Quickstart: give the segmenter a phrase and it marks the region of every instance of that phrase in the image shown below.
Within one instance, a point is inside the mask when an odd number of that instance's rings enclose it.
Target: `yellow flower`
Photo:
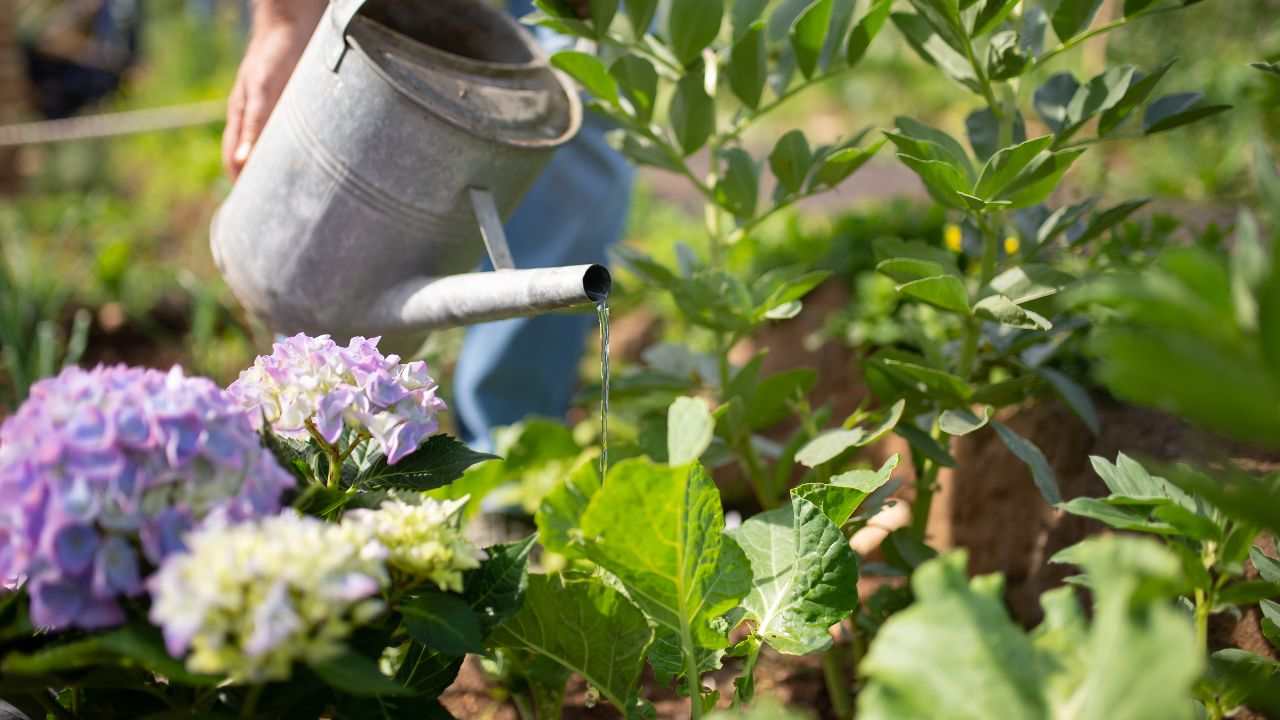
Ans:
[[[944,229],[944,244],[946,248],[953,252],[958,253],[962,251],[963,247],[963,230],[957,225],[948,223]]]
[[[1020,246],[1020,241],[1018,237],[1013,235],[1010,235],[1004,239],[1004,250],[1007,255],[1013,255],[1019,252]]]

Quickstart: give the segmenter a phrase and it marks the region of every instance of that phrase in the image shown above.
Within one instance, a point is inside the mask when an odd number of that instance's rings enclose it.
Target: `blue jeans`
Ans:
[[[532,415],[559,418],[566,414],[578,379],[578,370],[588,333],[596,324],[595,314],[556,314],[477,325],[467,331],[453,380],[452,413],[464,441],[480,450],[492,449],[492,430]],[[508,241],[517,267],[542,267],[606,262],[606,249],[622,237],[630,201],[633,171],[627,162],[605,143],[606,123],[588,113],[579,136],[556,152],[547,168],[506,225]]]

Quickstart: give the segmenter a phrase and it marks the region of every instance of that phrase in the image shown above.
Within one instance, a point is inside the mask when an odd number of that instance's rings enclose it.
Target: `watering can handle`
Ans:
[[[480,228],[482,237],[494,269],[498,271],[516,269],[506,238],[501,217],[497,209],[493,194],[490,190],[471,186],[469,193],[474,213]]]
[[[346,38],[347,29],[355,16],[365,4],[366,0],[331,0],[328,14],[333,29],[337,36],[338,42],[334,44],[329,59],[329,69],[336,72],[346,52],[349,48]]]

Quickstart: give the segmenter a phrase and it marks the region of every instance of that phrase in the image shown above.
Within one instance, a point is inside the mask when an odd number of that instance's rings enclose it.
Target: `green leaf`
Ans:
[[[1069,125],[1069,105],[1079,90],[1080,86],[1077,80],[1068,72],[1053,74],[1034,92],[1033,104],[1037,113],[1045,123],[1056,133],[1062,132]]]
[[[895,454],[888,459],[878,471],[868,470],[854,470],[835,476],[827,483],[807,483],[799,485],[792,490],[792,496],[812,503],[824,512],[837,527],[842,527],[868,497],[889,482],[900,461],[899,455]]]
[[[983,428],[990,422],[994,409],[990,406],[983,406],[983,413],[980,417],[967,409],[953,409],[944,411],[939,417],[939,426],[942,431],[951,436],[964,436]]]
[[[1200,93],[1191,92],[1164,96],[1151,103],[1147,108],[1143,120],[1144,135],[1150,135],[1170,130],[1231,109],[1231,105],[1205,105],[1201,103],[1204,96]]]
[[[697,73],[685,76],[677,85],[669,110],[670,121],[680,147],[686,156],[693,154],[705,144],[715,129],[716,119],[714,101],[706,92],[702,78]],[[685,0],[686,3],[693,1],[702,2],[702,0]]]
[[[1262,578],[1267,581],[1274,583],[1280,583],[1280,561],[1265,554],[1260,547],[1254,546],[1249,550],[1249,557]]]
[[[1013,182],[1002,191],[1002,200],[1009,200],[1011,209],[1019,209],[1033,206],[1044,202],[1057,187],[1066,172],[1080,155],[1084,153],[1084,148],[1073,149],[1041,154],[1021,172]]]
[[[956,0],[909,0],[912,7],[928,24],[932,29],[950,47],[957,50],[963,48],[968,41],[966,29],[960,14],[960,7]]]
[[[728,67],[728,78],[731,91],[748,107],[756,110],[759,106],[768,77],[768,58],[765,26],[763,21],[753,22],[732,47]]]
[[[904,423],[895,428],[895,433],[908,442],[912,448],[923,456],[943,467],[955,467],[957,463],[944,446],[927,433],[909,423]]]
[[[658,0],[624,0],[627,14],[634,33],[637,37],[644,35],[651,27],[658,5]]]
[[[309,663],[309,667],[327,684],[340,691],[359,696],[396,696],[412,694],[409,689],[381,672],[374,661],[354,652],[346,652],[336,657],[322,661]]]
[[[367,469],[358,476],[355,486],[367,489],[396,489],[416,491],[426,491],[445,486],[461,477],[468,468],[478,463],[498,459],[497,456],[473,451],[466,445],[447,435],[437,435],[432,437],[417,450],[393,465],[388,464],[385,457],[380,452]]]
[[[1129,65],[1115,66],[1095,77],[1077,90],[1067,108],[1067,124],[1058,132],[1057,141],[1060,145],[1071,137],[1095,115],[1110,110],[1120,104],[1128,93],[1135,79],[1138,75],[1136,67]]]
[[[1127,90],[1122,100],[1113,107],[1103,112],[1098,122],[1098,135],[1102,137],[1108,136],[1127,119],[1134,109],[1144,103],[1156,86],[1176,61],[1176,59],[1167,62],[1148,75],[1135,73]]]
[[[779,139],[769,157],[769,163],[772,171],[781,186],[789,193],[793,194],[801,190],[813,160],[811,149],[802,130],[791,130]]]
[[[865,148],[853,147],[842,148],[825,156],[810,182],[809,187],[810,191],[825,187],[835,187],[863,167],[884,145],[886,140],[882,139]]]
[[[646,652],[653,638],[653,632],[641,611],[622,594],[596,578],[570,581],[558,576],[535,575],[530,577],[524,604],[516,614],[495,630],[493,640],[500,645],[521,649],[550,659],[568,671],[579,674],[621,712],[627,715],[633,705]]]
[[[933,395],[939,400],[956,404],[965,404],[973,393],[973,388],[963,379],[951,373],[923,364],[923,359],[917,361],[909,354],[903,354],[890,351],[881,351],[868,360],[869,365],[880,368],[905,386],[914,388],[926,394]]]
[[[731,5],[730,14],[734,40],[738,40],[751,26],[765,17],[765,12],[771,0],[733,0]]]
[[[527,568],[529,558],[536,536],[532,535],[522,541],[496,545],[485,548],[487,556],[479,568],[469,571],[464,576],[464,591],[463,596],[480,619],[482,627],[487,632],[513,614],[521,605],[527,582]]]
[[[1045,135],[996,152],[984,166],[974,189],[974,194],[985,199],[995,199],[1001,197],[1004,192],[1025,169],[1043,152],[1053,143],[1053,136]]]
[[[899,421],[905,408],[905,401],[899,400],[890,409],[879,425],[869,430],[864,428],[843,429],[828,431],[817,436],[796,453],[794,460],[809,468],[817,467],[835,459],[849,449],[869,445],[893,429]]]
[[[952,275],[939,275],[909,282],[895,287],[898,292],[918,299],[940,308],[967,316],[970,312],[968,294],[963,281]]]
[[[602,39],[607,36],[610,27],[616,15],[619,5],[619,0],[590,0],[590,16],[597,40]]]
[[[173,681],[187,685],[210,686],[218,684],[222,678],[194,673],[187,670],[183,663],[169,655],[158,630],[149,626],[130,625],[83,639],[48,645],[30,653],[10,652],[0,660],[0,670],[9,675],[43,675],[83,669],[101,665],[122,666],[141,666],[155,672],[162,673]]]
[[[999,149],[999,124],[993,112],[987,107],[970,114],[966,119],[966,130],[970,145],[979,160],[985,162]],[[1021,113],[1015,112],[1013,122],[1013,142],[1020,143],[1026,141],[1026,128]]]
[[[758,200],[758,173],[755,163],[750,154],[740,148],[731,148],[721,152],[725,162],[725,169],[715,187],[716,201],[741,219],[754,217]]]
[[[885,133],[903,153],[930,160],[943,160],[958,169],[967,177],[970,184],[976,179],[970,160],[961,143],[947,133],[905,116],[897,116],[895,120],[896,133]]]
[[[967,578],[965,554],[961,551],[922,564],[911,579],[917,602],[888,619],[877,634],[859,670],[869,681],[859,696],[857,717],[861,720],[911,720],[946,716],[953,720],[976,720],[990,718],[1049,718],[1048,709],[1040,684],[1036,651],[1017,625],[1010,619],[1000,601],[974,589]]]
[[[699,464],[675,468],[660,466],[639,458],[622,461],[612,468],[601,490],[593,496],[582,519],[585,555],[617,578],[656,628],[655,645],[649,656],[659,670],[676,674],[684,669],[680,658],[695,658],[701,666],[706,652],[728,647],[727,627],[718,620],[734,608],[750,589],[750,568],[736,542],[724,536],[724,520],[718,490]]]
[[[875,0],[867,12],[857,23],[851,32],[846,50],[846,59],[848,66],[853,67],[864,57],[871,43],[883,27],[889,16],[892,0]]]
[[[1095,406],[1087,390],[1065,374],[1051,368],[1043,367],[1035,371],[1051,385],[1059,396],[1067,405],[1085,424],[1094,435],[1099,435],[1101,428],[1101,423]]]
[[[943,160],[925,160],[899,153],[897,157],[920,177],[931,197],[942,205],[963,210],[968,208],[958,194],[968,187],[968,182],[961,170]]]
[[[984,35],[1001,26],[1018,4],[1018,0],[984,0],[979,11],[975,14],[969,13],[964,14],[966,18],[973,17],[970,26],[972,30],[971,35],[976,38]],[[1025,51],[1031,49],[1025,41],[1019,40],[1019,47]],[[1027,8],[1023,13],[1024,19],[1032,8]]]
[[[1167,480],[1189,494],[1200,497],[1230,517],[1276,532],[1280,532],[1280,505],[1273,500],[1280,495],[1280,475],[1257,477],[1237,472],[1224,472],[1213,478],[1181,467],[1166,468]]]
[[[1052,329],[1052,324],[1049,320],[1034,312],[1021,307],[1004,295],[997,294],[987,296],[976,303],[973,309],[975,315],[986,318],[1007,326],[1023,329],[1046,331]]]
[[[680,397],[668,408],[668,463],[673,466],[683,466],[697,460],[710,445],[714,434],[715,422],[705,402],[698,398]]]
[[[1229,584],[1219,592],[1217,598],[1218,606],[1222,608],[1233,606],[1250,606],[1265,600],[1269,600],[1280,596],[1280,584],[1263,580],[1247,580]]]
[[[751,391],[747,394],[746,415],[748,427],[753,430],[762,430],[773,426],[790,414],[790,403],[807,395],[817,382],[817,372],[807,368],[797,369],[774,374],[756,383]]]
[[[1280,63],[1275,63],[1253,62],[1250,66],[1261,71],[1275,75],[1280,76]]]
[[[1056,35],[1063,43],[1088,28],[1102,4],[1102,0],[1061,0],[1051,14],[1051,23]]]
[[[574,78],[590,93],[598,99],[616,106],[619,100],[617,83],[600,60],[591,54],[575,51],[561,51],[552,56],[551,64]]]
[[[1122,222],[1135,212],[1149,203],[1150,198],[1123,202],[1093,216],[1083,232],[1072,241],[1072,245],[1079,245],[1098,237],[1108,230]]]
[[[704,48],[711,44],[719,33],[724,13],[724,0],[673,0],[669,9],[668,32],[672,49],[679,61],[687,65],[700,56]]]
[[[1079,497],[1059,506],[1063,510],[1071,514],[1095,520],[1118,530],[1149,533],[1160,535],[1175,535],[1179,532],[1170,524],[1150,520],[1145,509],[1134,509],[1109,503],[1095,498]]]
[[[816,70],[825,44],[831,21],[833,4],[832,0],[815,0],[797,17],[790,30],[789,37],[798,66],[805,77],[810,78]]]
[[[1032,263],[1028,263],[1020,266],[1013,267],[992,279],[987,287],[991,290],[1006,297],[1015,303],[1021,305],[1057,294],[1062,288],[1076,281],[1075,277],[1049,266]]]
[[[535,516],[535,520],[538,530],[538,539],[545,549],[567,556],[579,556],[582,537],[579,529],[581,517],[592,497],[600,488],[599,474],[594,462],[585,462],[578,466],[565,481],[544,498]]]
[[[993,420],[992,425],[1002,441],[1015,456],[1030,467],[1035,484],[1048,504],[1055,505],[1062,501],[1055,473],[1040,449],[1005,425]]]
[[[940,68],[947,77],[963,85],[976,93],[981,93],[981,87],[974,69],[963,54],[959,52],[932,28],[928,21],[915,13],[892,13],[890,17],[907,42],[925,61]]]
[[[915,280],[942,275],[948,272],[948,268],[935,261],[912,258],[894,258],[880,262],[875,269],[899,283],[907,283]]]
[[[624,55],[611,65],[610,74],[616,82],[621,95],[631,104],[632,112],[639,123],[647,126],[652,120],[656,102],[658,87],[658,76],[652,64],[646,59],[633,55]]]
[[[775,649],[786,654],[801,655],[819,651],[831,645],[830,626],[844,619],[857,608],[858,559],[841,530],[817,505],[801,497],[794,497],[790,506],[756,515],[731,532],[750,562],[754,579],[751,592],[741,601],[747,618],[756,621],[755,633]]]
[[[467,653],[479,653],[483,651],[483,632],[478,619],[468,603],[461,596],[429,591],[416,594],[403,602],[397,608],[404,617],[404,625],[410,636],[423,645],[437,650],[445,654],[461,656]]]
[[[988,46],[986,65],[989,78],[996,80],[1007,80],[1015,78],[1022,74],[1028,63],[1028,59],[1022,50],[1016,32],[1009,30],[994,34]]]

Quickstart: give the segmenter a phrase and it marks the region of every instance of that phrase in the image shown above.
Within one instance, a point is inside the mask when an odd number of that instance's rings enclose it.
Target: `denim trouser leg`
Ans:
[[[452,410],[464,440],[476,448],[490,448],[494,428],[511,424],[531,415],[559,418],[567,411],[578,377],[579,362],[584,351],[587,333],[597,323],[594,314],[563,314],[510,320],[475,326],[467,331],[455,374]],[[589,115],[579,136],[558,151],[506,226],[508,241],[517,266],[527,268],[606,262],[606,249],[621,237],[630,200],[632,172],[628,164],[605,143],[603,125]]]

